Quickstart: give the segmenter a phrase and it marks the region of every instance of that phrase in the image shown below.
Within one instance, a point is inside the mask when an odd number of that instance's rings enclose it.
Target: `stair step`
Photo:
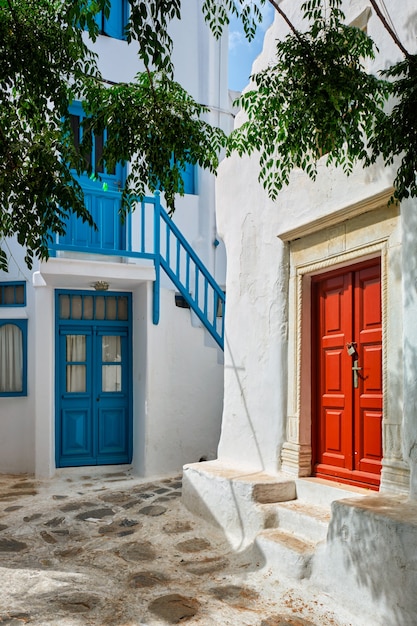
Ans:
[[[290,480],[270,481],[260,481],[253,484],[252,495],[253,501],[259,504],[275,503],[294,500],[295,496],[295,481],[291,479]]]
[[[255,545],[261,553],[265,561],[265,565],[275,570],[281,576],[285,576],[289,578],[299,580],[310,577],[312,568],[312,561],[314,556],[317,543],[303,539],[290,532],[279,529],[267,529],[258,534],[255,540]]]
[[[276,505],[276,512],[277,524],[280,529],[294,533],[298,536],[314,542],[324,540],[327,535],[328,526],[331,518],[331,512],[329,507],[321,507],[297,500],[293,501],[285,502]]]
[[[353,497],[369,495],[373,493],[371,490],[330,481],[318,478],[312,478],[299,478],[295,479],[296,484],[297,498],[304,502],[319,506],[330,506],[333,501]]]

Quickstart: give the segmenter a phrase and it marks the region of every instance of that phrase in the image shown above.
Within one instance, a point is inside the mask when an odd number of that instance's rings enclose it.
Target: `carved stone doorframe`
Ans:
[[[409,484],[409,471],[402,455],[402,379],[401,368],[388,367],[387,354],[396,355],[396,360],[401,362],[402,346],[398,325],[402,317],[401,276],[398,271],[401,249],[398,207],[380,203],[374,210],[359,214],[337,224],[332,224],[320,230],[306,227],[305,234],[292,241],[287,239],[290,244],[289,329],[287,437],[282,449],[281,460],[282,470],[301,477],[311,475],[312,461],[311,436],[312,427],[311,418],[311,277],[332,270],[377,257],[381,257],[381,274],[383,333],[383,396],[384,406],[383,429],[383,465],[380,490],[408,494]]]

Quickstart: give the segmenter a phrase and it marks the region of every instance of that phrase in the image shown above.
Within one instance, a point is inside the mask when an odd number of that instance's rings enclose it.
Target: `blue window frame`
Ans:
[[[128,19],[128,0],[111,0],[111,4],[110,13],[108,18],[105,17],[102,11],[96,15],[96,20],[101,34],[106,36],[122,40],[125,39],[125,29]]]
[[[21,396],[27,396],[27,319],[0,319],[0,397]]]
[[[184,194],[196,194],[195,181],[195,172],[196,168],[194,164],[187,162],[181,170],[181,176],[183,181],[184,189]],[[173,166],[175,162],[175,158],[173,155],[171,158],[171,166]]]
[[[191,163],[187,163],[183,169],[182,173],[182,177],[184,185],[184,194],[196,194],[195,187],[195,166]]]
[[[69,217],[65,234],[60,237],[60,243],[80,250],[99,252],[104,249],[111,250],[126,250],[126,224],[122,223],[120,216],[121,195],[120,191],[124,184],[126,176],[126,166],[118,162],[112,171],[107,170],[101,161],[102,153],[107,137],[106,129],[103,134],[93,136],[91,153],[89,159],[99,178],[92,180],[86,172],[77,178],[84,192],[85,203],[98,228],[97,232],[87,224],[73,214]],[[80,102],[73,102],[69,109],[71,127],[74,137],[75,148],[82,141],[82,123],[86,115]]]
[[[0,307],[17,307],[26,306],[26,283],[23,281],[14,281],[12,282],[0,282]]]
[[[91,154],[88,159],[92,166],[94,171],[100,176],[99,187],[102,188],[102,184],[107,183],[109,191],[120,191],[125,182],[126,172],[126,167],[118,163],[113,170],[107,170],[102,162],[103,149],[107,138],[107,129],[101,134],[93,134]],[[73,102],[69,108],[71,129],[73,134],[75,147],[78,148],[82,139],[82,124],[86,116],[81,102]],[[85,174],[81,177],[80,182],[82,186],[97,187],[96,183]]]

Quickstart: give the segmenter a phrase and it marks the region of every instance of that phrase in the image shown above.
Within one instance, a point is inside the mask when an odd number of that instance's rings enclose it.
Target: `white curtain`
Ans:
[[[114,365],[114,363],[121,362],[121,340],[120,336],[102,336],[102,360],[106,363],[112,363],[112,365],[102,365],[102,392],[114,392],[121,391],[122,383],[121,378],[122,370],[120,365]]]
[[[0,392],[21,392],[23,389],[23,341],[22,332],[20,328],[14,324],[6,324],[0,327]]]
[[[66,372],[66,392],[86,392],[86,364],[73,365],[67,365]],[[83,335],[67,335],[66,340],[66,362],[86,362],[86,337]]]

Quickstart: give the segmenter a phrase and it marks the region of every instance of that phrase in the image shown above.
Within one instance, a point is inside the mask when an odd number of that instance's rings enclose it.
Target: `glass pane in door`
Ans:
[[[67,363],[66,368],[66,392],[86,392],[86,367],[85,363],[86,359],[86,335],[66,335],[66,359]]]
[[[102,392],[114,392],[121,391],[122,387],[122,367],[120,364],[122,359],[121,348],[121,336],[105,335],[102,338]]]

